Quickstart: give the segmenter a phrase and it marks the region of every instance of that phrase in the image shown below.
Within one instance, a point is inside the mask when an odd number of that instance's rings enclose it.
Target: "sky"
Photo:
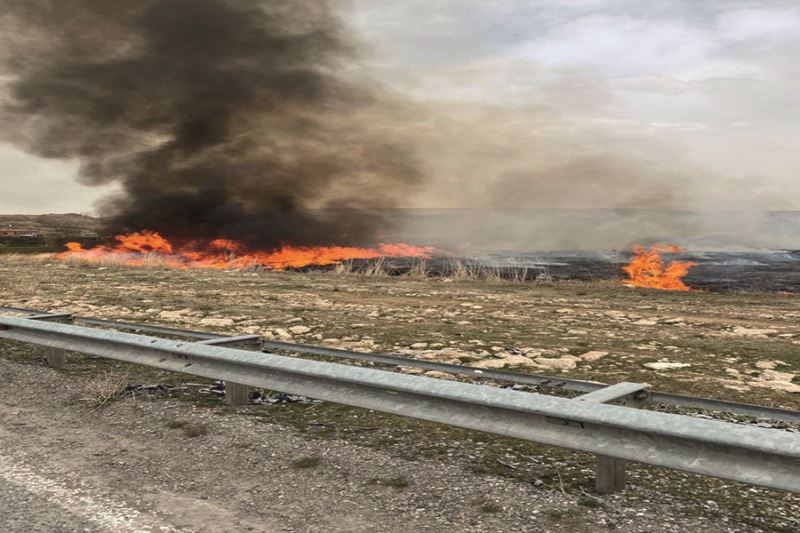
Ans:
[[[371,76],[402,102],[408,113],[393,116],[394,128],[414,146],[429,180],[404,202],[408,207],[480,207],[659,208],[703,210],[800,210],[800,119],[800,3],[795,1],[611,0],[534,1],[424,0],[351,0],[341,16],[362,44],[359,73]],[[41,159],[8,144],[0,146],[0,213],[94,212],[99,199],[113,191],[113,187],[88,187],[75,180],[80,162]]]

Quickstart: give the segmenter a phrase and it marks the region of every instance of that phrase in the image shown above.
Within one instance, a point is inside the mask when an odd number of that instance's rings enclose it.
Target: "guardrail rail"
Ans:
[[[247,387],[257,387],[466,428],[595,454],[597,458],[597,490],[603,494],[623,489],[625,481],[625,461],[632,461],[800,493],[800,435],[792,432],[640,409],[652,396],[646,383],[593,384],[576,398],[566,398],[349,365],[257,352],[263,342],[256,336],[228,337],[174,329],[137,325],[154,333],[189,336],[191,340],[177,340],[71,325],[72,315],[39,313],[23,318],[0,316],[0,338],[45,346],[49,363],[63,366],[65,350],[98,356],[226,381],[227,401],[238,404],[247,400]],[[777,414],[798,421],[800,413],[779,409]],[[102,322],[102,326],[113,327],[114,322],[82,318]],[[535,377],[556,381],[560,378]],[[581,387],[589,382],[574,382]],[[265,347],[276,344],[267,340]]]

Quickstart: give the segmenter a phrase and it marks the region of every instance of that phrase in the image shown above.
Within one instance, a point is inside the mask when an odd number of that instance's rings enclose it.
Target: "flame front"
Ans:
[[[403,243],[382,244],[375,248],[328,246],[307,247],[286,245],[272,251],[251,251],[240,242],[224,239],[217,239],[205,245],[195,242],[177,246],[156,232],[146,230],[115,237],[116,243],[112,245],[102,245],[88,249],[75,242],[66,243],[67,250],[54,256],[58,259],[72,259],[88,263],[121,263],[128,266],[143,266],[153,263],[173,268],[238,269],[258,266],[274,270],[283,270],[289,268],[299,268],[311,265],[328,265],[355,259],[372,259],[382,257],[409,257],[428,258],[434,253],[434,247],[418,247]]]
[[[626,284],[634,287],[681,291],[690,291],[690,287],[684,283],[683,278],[696,263],[687,261],[672,261],[665,266],[661,253],[677,253],[684,251],[679,247],[669,244],[656,244],[648,249],[637,245],[633,245],[634,258],[622,269],[630,276]]]

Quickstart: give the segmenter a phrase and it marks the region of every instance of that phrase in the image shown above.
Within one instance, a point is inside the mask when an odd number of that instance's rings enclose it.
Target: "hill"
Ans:
[[[97,238],[100,220],[90,216],[77,214],[14,215],[0,215],[0,227],[12,227],[32,230],[46,240],[59,240],[66,237],[87,238]]]

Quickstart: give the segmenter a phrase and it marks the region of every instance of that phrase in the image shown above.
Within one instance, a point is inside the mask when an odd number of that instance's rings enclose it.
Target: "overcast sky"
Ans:
[[[344,17],[364,43],[365,68],[372,76],[418,106],[407,129],[416,139],[421,159],[432,180],[407,205],[438,207],[474,206],[559,207],[662,207],[692,209],[800,209],[800,92],[800,1],[606,0],[567,1],[355,0]],[[79,185],[74,178],[78,163],[38,159],[8,145],[0,146],[0,213],[88,212],[107,190]]]

